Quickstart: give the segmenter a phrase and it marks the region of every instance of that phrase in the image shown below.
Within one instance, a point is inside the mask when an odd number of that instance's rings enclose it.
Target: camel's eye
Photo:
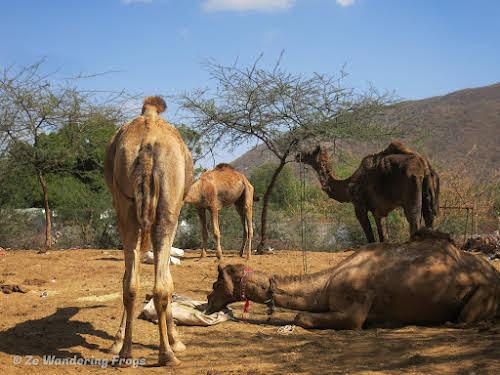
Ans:
[[[219,280],[218,280],[212,284],[214,285],[212,286],[215,291],[219,286],[221,284]]]

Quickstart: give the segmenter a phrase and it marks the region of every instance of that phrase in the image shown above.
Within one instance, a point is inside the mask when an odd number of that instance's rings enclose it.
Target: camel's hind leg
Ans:
[[[177,215],[167,213],[171,209],[167,207],[158,207],[156,223],[153,228],[152,234],[152,238],[154,253],[155,279],[153,294],[155,308],[157,312],[160,337],[159,361],[160,365],[177,365],[181,363],[175,356],[173,350],[180,351],[184,349],[184,345],[178,339],[173,320],[171,304],[174,286],[169,266],[170,251],[177,227]]]
[[[404,207],[404,212],[407,220],[409,224],[410,232],[410,237],[417,232],[421,225],[421,205],[416,204],[409,207]]]
[[[132,354],[132,336],[135,302],[139,286],[140,248],[141,246],[140,235],[134,209],[130,203],[126,212],[118,212],[117,219],[120,232],[124,248],[125,262],[125,271],[123,279],[123,299],[124,309],[121,323],[110,351],[115,354],[119,352],[120,358],[131,358]],[[120,207],[128,207],[125,204]]]
[[[381,216],[377,215],[374,215],[375,220],[377,228],[379,238],[379,242],[383,242],[388,238],[387,234],[386,225],[386,217]]]
[[[423,181],[422,190],[422,215],[425,222],[425,226],[430,229],[433,229],[434,223],[434,219],[437,213],[436,211],[440,208],[434,206],[438,204],[437,203],[439,191],[439,183],[436,179],[438,180],[434,173],[430,173],[430,175],[425,176]]]
[[[240,256],[243,256],[244,251],[247,246],[248,236],[248,230],[246,221],[245,216],[244,208],[244,204],[245,203],[240,200],[239,200],[235,202],[235,207],[237,212],[240,217],[243,231],[242,242],[242,244],[240,250]]]
[[[242,258],[246,249],[246,257],[249,258],[251,254],[252,240],[253,236],[252,215],[253,193],[253,189],[249,192],[246,191],[244,196],[242,196],[239,200],[235,202],[235,206],[238,213],[240,217],[243,229],[243,236],[242,245],[240,251],[240,255]]]
[[[253,208],[253,204],[254,190],[251,186],[246,188],[245,201],[246,201],[245,206],[245,220],[247,231],[247,257],[250,258],[251,254],[253,235],[253,227],[252,220],[253,212],[252,214]]]
[[[202,237],[202,248],[200,258],[206,257],[206,252],[208,235],[206,217],[206,210],[203,208],[197,208],[198,215],[200,220],[201,231]]]
[[[458,319],[458,323],[468,324],[482,320],[492,319],[496,317],[497,309],[500,301],[493,291],[493,288],[486,286],[479,286],[473,293],[460,311]]]
[[[363,229],[368,242],[372,243],[375,242],[375,238],[372,229],[368,216],[368,212],[366,208],[355,205],[355,213],[358,220]]]
[[[412,178],[412,185],[409,189],[407,198],[408,200],[403,207],[405,215],[409,224],[410,230],[410,237],[416,232],[417,232],[421,225],[422,211],[422,179],[414,176]]]
[[[136,247],[129,251],[125,251],[125,273],[123,281],[123,297],[126,315],[126,322],[124,339],[122,347],[119,354],[121,358],[132,358],[132,336],[135,304],[139,285],[139,279],[140,249],[141,242],[137,235],[135,237]]]
[[[115,336],[114,342],[113,343],[109,350],[109,352],[116,355],[120,352],[122,347],[123,347],[123,343],[125,332],[127,313],[125,306],[124,305],[120,326]]]
[[[218,209],[215,207],[211,207],[210,210],[211,217],[212,223],[213,234],[215,239],[216,239],[217,246],[216,255],[219,260],[219,262],[222,258],[222,250],[220,242],[220,233],[218,219]]]

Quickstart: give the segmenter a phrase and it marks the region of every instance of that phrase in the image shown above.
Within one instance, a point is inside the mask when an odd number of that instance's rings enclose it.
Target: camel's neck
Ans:
[[[331,270],[326,270],[321,272],[309,275],[298,276],[276,277],[272,278],[260,272],[256,272],[248,277],[245,292],[246,298],[252,301],[260,303],[267,303],[272,299],[275,306],[289,309],[305,311],[325,311],[327,308],[328,300],[324,292],[324,288],[327,281],[331,275]],[[265,281],[261,276],[265,275]]]
[[[200,185],[199,179],[192,184],[188,193],[184,199],[184,203],[191,204],[192,204],[198,207],[202,205],[202,197],[200,189],[201,183]]]
[[[341,202],[352,202],[352,197],[348,185],[349,179],[344,180],[337,178],[332,169],[329,158],[327,154],[323,154],[316,160],[312,162],[308,162],[317,173],[323,191],[331,198]]]
[[[156,107],[151,105],[145,105],[143,111],[143,116],[149,116],[154,117],[158,115],[158,111]]]

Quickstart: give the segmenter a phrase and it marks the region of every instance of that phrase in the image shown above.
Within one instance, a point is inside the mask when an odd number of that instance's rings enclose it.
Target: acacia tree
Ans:
[[[292,153],[314,139],[340,139],[363,140],[390,136],[398,126],[388,128],[380,124],[376,115],[389,104],[393,103],[391,95],[379,95],[376,90],[371,89],[364,93],[359,93],[354,89],[343,85],[346,75],[342,70],[337,76],[314,73],[309,75],[288,73],[281,65],[282,54],[272,69],[260,67],[262,55],[250,66],[225,66],[212,61],[206,62],[206,68],[215,85],[215,90],[201,89],[180,96],[180,105],[190,113],[195,128],[209,144],[233,148],[253,140],[264,144],[276,157],[278,162],[264,194],[261,221],[261,239],[257,250],[262,250],[265,244],[267,212],[270,197],[277,178],[284,167],[291,159]]]
[[[54,74],[43,74],[42,69],[43,60],[25,67],[8,66],[0,74],[0,138],[3,153],[7,150],[10,154],[10,167],[21,166],[37,177],[43,196],[43,206],[45,210],[46,232],[44,250],[50,249],[52,243],[51,234],[51,218],[49,200],[49,191],[45,177],[49,173],[71,172],[70,170],[75,164],[70,161],[76,157],[75,149],[68,148],[50,148],[50,139],[47,135],[57,131],[65,125],[71,124],[76,134],[82,134],[99,125],[99,121],[94,120],[100,116],[115,121],[121,121],[122,115],[118,99],[125,100],[123,93],[111,94],[100,100],[100,104],[96,104],[96,93],[79,89],[77,85],[78,79],[85,78],[81,76],[65,80],[57,80]]]

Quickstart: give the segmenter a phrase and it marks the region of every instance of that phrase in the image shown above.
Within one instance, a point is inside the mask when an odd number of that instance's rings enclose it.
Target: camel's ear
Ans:
[[[222,278],[221,277],[223,273],[223,268],[219,263],[218,268],[218,278]]]

